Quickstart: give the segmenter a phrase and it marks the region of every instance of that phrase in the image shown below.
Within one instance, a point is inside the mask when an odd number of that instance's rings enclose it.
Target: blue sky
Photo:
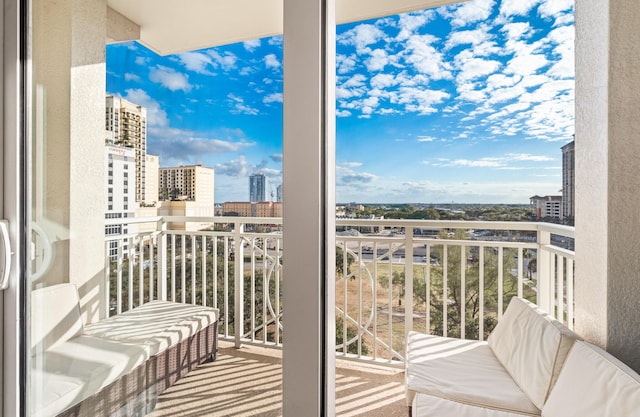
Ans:
[[[574,132],[574,41],[573,0],[474,0],[463,4],[338,26],[337,33],[337,182],[336,195],[338,202],[393,203],[527,203],[531,195],[559,194],[561,186],[561,146],[571,140]],[[282,179],[282,37],[275,37],[161,57],[135,42],[107,46],[107,91],[148,108],[148,152],[159,155],[161,166],[199,163],[215,168],[215,202],[248,200],[248,175],[259,172],[266,174],[273,192]]]

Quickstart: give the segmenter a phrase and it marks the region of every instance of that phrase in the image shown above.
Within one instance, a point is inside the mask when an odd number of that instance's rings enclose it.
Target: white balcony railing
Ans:
[[[398,365],[404,360],[403,344],[406,333],[412,329],[455,337],[482,339],[491,331],[512,295],[524,296],[568,325],[573,327],[574,228],[543,223],[397,220],[337,220],[336,307],[337,354],[347,358],[369,360]],[[108,292],[105,303],[111,316],[153,299],[161,299],[213,306],[220,309],[220,337],[235,341],[236,345],[247,343],[281,347],[283,330],[281,289],[286,283],[282,271],[283,252],[281,218],[223,218],[155,217],[142,219],[109,220],[106,225],[123,232],[106,238],[106,276]],[[188,231],[191,226],[207,230]]]

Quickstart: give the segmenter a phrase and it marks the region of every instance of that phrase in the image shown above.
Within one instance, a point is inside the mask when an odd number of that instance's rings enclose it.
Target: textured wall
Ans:
[[[640,370],[640,292],[640,172],[640,88],[640,35],[636,28],[640,26],[640,12],[634,0],[582,0],[576,2],[576,324],[578,332],[588,340],[604,347],[636,370]]]
[[[54,242],[55,254],[53,266],[44,277],[41,283],[73,282],[78,286],[84,319],[89,322],[97,319],[101,313],[99,305],[104,289],[104,159],[105,66],[106,6],[105,0],[34,0],[34,87],[34,137],[32,145],[34,158],[33,211],[35,220],[41,224]]]
[[[607,349],[640,372],[640,92],[640,20],[640,9],[636,0],[610,0],[609,67],[609,171],[608,179],[609,195],[609,239],[608,312],[608,338]]]

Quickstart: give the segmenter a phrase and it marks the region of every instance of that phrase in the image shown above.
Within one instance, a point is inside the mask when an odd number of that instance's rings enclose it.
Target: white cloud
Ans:
[[[431,136],[419,136],[417,140],[419,142],[433,142],[437,140],[435,137]]]
[[[367,68],[370,72],[380,71],[384,69],[389,62],[389,57],[384,49],[376,49],[370,52],[370,57],[365,60],[365,64]]]
[[[553,52],[556,56],[560,58],[552,67],[549,71],[549,75],[559,78],[574,78],[575,74],[575,56],[574,47],[575,31],[573,26],[563,26],[555,29],[550,32],[547,38],[547,41],[556,45]]]
[[[386,37],[385,33],[376,26],[371,24],[361,24],[338,36],[338,42],[341,44],[355,46],[357,54],[369,53],[369,50],[368,46],[377,43]]]
[[[529,22],[512,22],[504,25],[501,29],[502,32],[506,34],[508,40],[517,41],[529,37],[532,33],[532,28]]]
[[[267,104],[268,103],[274,103],[272,102],[282,103],[283,101],[283,94],[281,93],[273,93],[268,95],[263,98],[263,103]]]
[[[134,62],[138,65],[144,66],[145,65],[149,62],[150,62],[150,58],[139,56],[135,58]]]
[[[446,43],[446,49],[450,49],[456,46],[469,44],[474,46],[485,42],[491,38],[485,27],[480,29],[468,30],[452,32],[449,36]]]
[[[423,89],[414,87],[400,87],[396,96],[392,97],[392,103],[402,104],[407,112],[413,112],[424,115],[432,113],[437,111],[434,105],[442,103],[445,99],[450,97],[450,95],[443,91]]]
[[[435,17],[435,11],[428,9],[420,11],[402,14],[399,17],[398,25],[400,29],[399,33],[396,38],[396,41],[401,41],[407,39],[414,34],[416,30],[423,26]]]
[[[261,40],[259,39],[253,39],[255,40],[251,40],[243,42],[244,47],[247,51],[252,52],[256,49],[261,46]]]
[[[131,73],[125,73],[124,77],[126,81],[130,81],[139,82],[141,81],[141,79],[138,75]]]
[[[518,154],[511,153],[507,154],[507,159],[514,161],[529,161],[540,162],[553,161],[554,158],[546,156],[538,155],[524,154],[522,153]]]
[[[213,66],[213,62],[211,58],[208,54],[204,53],[196,52],[186,52],[177,55],[182,65],[189,70],[198,73],[203,74],[210,75],[213,73],[207,67]]]
[[[352,115],[352,114],[350,111],[346,110],[336,110],[336,116],[339,117],[348,117]]]
[[[152,82],[157,83],[172,91],[176,91],[181,90],[188,93],[192,88],[188,80],[188,75],[178,72],[171,68],[158,65],[150,70],[149,78]]]
[[[283,37],[282,35],[278,35],[270,38],[269,37],[268,44],[274,46],[278,46],[283,44]]]
[[[371,86],[376,89],[383,89],[398,84],[394,76],[390,74],[384,73],[380,73],[372,77],[370,81]]]
[[[142,89],[127,89],[126,94],[123,98],[141,106],[146,107],[147,111],[147,122],[150,127],[169,127],[169,121],[166,112],[162,110],[160,104],[152,98]]]
[[[548,64],[548,61],[544,55],[538,54],[529,54],[531,55],[517,56],[511,59],[504,70],[505,74],[515,74],[525,76],[535,74],[540,69]]]
[[[458,167],[481,168],[515,169],[536,169],[533,167],[528,167],[517,164],[521,162],[547,162],[552,161],[555,159],[550,157],[541,155],[534,155],[522,153],[518,154],[514,153],[508,153],[504,156],[500,157],[484,157],[476,159],[452,159],[442,158],[437,161],[432,163],[433,166],[440,167]],[[516,162],[516,166],[512,164]]]
[[[516,15],[525,16],[536,6],[537,6],[540,0],[503,0],[501,4],[500,10],[500,14],[505,17],[513,16]]]
[[[365,75],[361,74],[355,74],[342,84],[343,87],[348,88],[353,88],[364,87],[365,85],[366,79]]]
[[[522,78],[516,75],[508,76],[501,74],[493,74],[487,78],[487,87],[490,89],[495,89],[505,87],[509,87],[513,86],[519,82]]]
[[[249,174],[249,166],[244,155],[240,155],[238,159],[232,160],[226,163],[218,164],[214,165],[216,175],[222,175],[238,177],[247,177]]]
[[[221,67],[224,71],[228,71],[232,70],[236,68],[237,56],[234,54],[228,51],[221,54],[214,49],[208,49],[207,53],[213,60],[215,67]]]
[[[252,143],[242,142],[231,142],[218,139],[183,137],[174,135],[170,138],[163,138],[154,141],[154,148],[163,147],[164,153],[173,155],[175,157],[200,157],[209,154],[219,154],[232,152],[236,152],[246,147],[254,145]]]
[[[376,175],[368,173],[355,173],[354,173],[342,175],[343,176],[338,177],[338,182],[340,185],[370,183],[378,178]]]
[[[544,0],[538,9],[538,13],[544,18],[549,17],[557,17],[563,12],[570,10],[574,7],[574,0]]]
[[[264,57],[264,61],[266,68],[269,68],[278,69],[282,66],[275,54],[269,54]]]
[[[456,8],[452,15],[451,23],[453,27],[458,27],[465,26],[471,23],[487,20],[490,16],[494,5],[494,0],[472,0]]]
[[[457,76],[457,82],[462,83],[489,75],[497,71],[501,65],[499,61],[491,60],[475,57],[471,51],[464,50],[455,57],[454,62],[459,72]]]
[[[341,107],[352,110],[357,110],[361,112],[361,114],[367,117],[371,115],[379,105],[379,98],[374,96],[369,96],[362,99],[354,100],[347,102],[340,102]]]
[[[258,109],[252,107],[244,103],[244,99],[233,94],[232,92],[227,95],[228,101],[233,107],[230,111],[233,114],[240,114],[255,115],[259,114]]]
[[[363,166],[363,163],[361,162],[351,161],[347,161],[339,164],[339,167],[346,168],[355,168]]]
[[[449,65],[444,61],[442,53],[435,48],[432,44],[438,39],[431,35],[414,35],[408,39],[405,46],[407,55],[405,59],[407,63],[412,64],[417,71],[430,77],[435,80],[446,79],[451,78],[451,74],[449,70]]]
[[[337,74],[345,74],[353,71],[357,64],[355,55],[349,55],[349,56],[338,54],[336,57]]]
[[[356,172],[353,168],[358,168],[364,165],[360,162],[349,161],[343,162],[336,166],[337,182],[336,186],[357,185],[361,185],[373,182],[378,178],[376,175],[364,172]]]

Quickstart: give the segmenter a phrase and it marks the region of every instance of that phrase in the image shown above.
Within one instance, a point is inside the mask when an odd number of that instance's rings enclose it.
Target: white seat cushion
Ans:
[[[523,414],[475,406],[445,399],[421,393],[417,393],[414,399],[412,410],[412,417],[519,417],[528,416],[528,414]]]
[[[588,343],[576,341],[566,361],[558,379],[542,411],[542,417],[640,417],[640,376],[620,361],[601,349]]]
[[[215,322],[218,318],[218,310],[213,308],[163,301],[152,301],[134,309],[98,322],[85,327],[85,334],[123,342],[144,344],[148,349],[151,357],[187,339]]]
[[[427,335],[410,331],[407,344],[406,377],[407,400],[410,405],[416,393],[422,393],[460,403],[524,415],[539,416],[541,412],[529,399],[513,380],[493,354],[486,342],[471,341]]]
[[[513,297],[507,309],[488,339],[488,343],[497,358],[514,380],[538,408],[542,408],[559,374],[568,353],[575,340],[580,338],[565,326],[555,320],[531,303],[521,298]]]
[[[47,350],[65,342],[70,339],[83,333],[83,324],[80,313],[77,287],[73,284],[60,284],[38,289],[31,292],[31,306],[32,310],[31,339],[32,355]]]
[[[35,357],[32,361],[32,409],[36,415],[48,416],[55,415],[87,398],[144,363],[149,356],[146,347],[141,345],[122,343],[85,335],[81,335],[55,347]]]
[[[50,373],[36,367],[32,369],[31,376],[32,381],[30,397],[31,405],[31,417],[47,417],[54,416],[76,403],[82,398],[87,396],[83,394],[86,383],[84,379],[76,376],[72,376]]]

